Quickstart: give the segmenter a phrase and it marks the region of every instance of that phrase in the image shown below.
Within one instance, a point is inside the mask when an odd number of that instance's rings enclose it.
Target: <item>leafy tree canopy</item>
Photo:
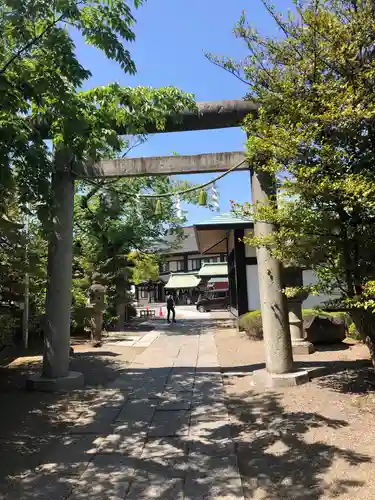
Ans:
[[[108,317],[116,304],[123,303],[126,297],[125,291],[130,281],[137,284],[145,280],[157,280],[159,276],[159,260],[156,254],[161,247],[165,248],[165,237],[172,232],[176,243],[183,238],[182,226],[186,221],[185,216],[178,213],[173,196],[166,196],[159,200],[161,211],[156,210],[157,203],[154,196],[183,191],[195,186],[164,176],[151,176],[90,183],[84,181],[77,183],[77,192],[75,198],[75,218],[74,241],[76,278],[74,282],[78,295],[79,290],[84,294],[93,279],[98,279],[106,284],[110,308]],[[199,191],[193,191],[180,196],[183,201],[191,203],[198,203]]]
[[[5,0],[0,7],[0,28],[2,35],[0,42],[0,225],[2,232],[1,262],[9,274],[22,263],[24,249],[17,239],[26,237],[21,228],[13,226],[11,221],[24,224],[23,211],[32,217],[29,236],[29,260],[31,264],[32,240],[37,261],[31,280],[39,311],[45,292],[45,274],[39,272],[46,260],[45,229],[51,229],[54,199],[51,190],[51,176],[55,168],[56,154],[63,150],[69,158],[67,168],[77,175],[75,242],[74,307],[85,305],[85,291],[95,271],[100,271],[115,289],[122,272],[127,272],[127,256],[129,251],[155,243],[168,228],[178,232],[182,221],[173,212],[171,199],[163,198],[161,214],[155,215],[154,199],[135,204],[135,194],[178,190],[179,185],[166,178],[118,181],[113,191],[99,182],[93,185],[80,179],[81,166],[107,158],[117,157],[130,147],[129,138],[120,134],[118,130],[145,138],[146,124],[154,122],[159,130],[163,129],[167,115],[195,106],[193,96],[174,88],[122,87],[115,83],[85,91],[80,90],[92,74],[79,62],[72,36],[73,31],[120,65],[124,72],[134,74],[136,69],[128,49],[135,36],[133,10],[142,5],[143,0],[99,0],[89,1],[58,0],[54,2],[22,0]],[[24,270],[18,269],[16,282],[22,285]],[[6,292],[6,282],[0,283],[0,296]]]
[[[263,0],[264,5],[281,33],[278,38],[264,37],[242,17],[235,29],[235,35],[246,43],[250,55],[241,65],[229,59],[210,58],[248,84],[248,99],[254,99],[260,106],[258,117],[246,119],[245,129],[249,136],[247,144],[249,160],[254,168],[276,176],[279,195],[279,204],[275,195],[267,206],[242,206],[240,210],[254,214],[256,219],[274,222],[277,230],[271,237],[248,241],[259,245],[266,244],[285,264],[298,263],[307,265],[315,270],[319,279],[314,291],[339,291],[341,307],[357,307],[363,319],[363,308],[374,307],[370,294],[363,293],[363,287],[368,288],[375,279],[375,224],[375,160],[375,96],[374,92],[375,58],[374,4],[370,1],[321,0],[295,1],[293,14],[281,15],[267,0]],[[362,337],[372,336],[371,344],[375,339],[368,322]]]
[[[128,256],[129,260],[133,263],[134,267],[132,268],[131,279],[134,284],[139,284],[143,282],[148,280],[157,281],[159,278],[159,257],[154,254],[149,254],[133,251]]]
[[[7,201],[16,187],[22,207],[28,201],[38,206],[39,216],[45,221],[51,205],[50,176],[54,168],[50,145],[45,140],[47,127],[55,150],[67,149],[76,168],[83,162],[93,162],[105,157],[113,157],[123,150],[128,142],[117,133],[119,125],[130,134],[143,134],[146,122],[154,121],[162,130],[166,114],[187,107],[194,106],[192,97],[173,88],[155,89],[139,87],[134,89],[112,84],[87,91],[78,90],[92,74],[79,63],[71,34],[74,29],[90,44],[103,51],[107,57],[116,61],[125,72],[135,73],[135,65],[125,44],[135,39],[133,28],[135,22],[129,2],[122,0],[96,0],[92,2],[65,0],[55,2],[20,0],[6,0],[0,7],[0,29],[2,33],[0,50],[0,213],[6,213]],[[143,2],[139,0],[134,0],[133,5],[137,9]]]

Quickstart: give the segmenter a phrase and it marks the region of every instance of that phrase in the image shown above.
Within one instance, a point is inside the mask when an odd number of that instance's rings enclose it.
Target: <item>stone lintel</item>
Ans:
[[[157,175],[168,175],[185,174],[204,173],[225,171],[238,164],[246,158],[244,152],[222,152],[220,153],[215,153],[180,156],[168,156],[129,158],[111,160],[103,160],[99,164],[91,165],[87,165],[76,170],[79,175],[91,178],[104,177],[127,177]],[[249,166],[245,163],[235,170],[248,170]]]
[[[177,114],[166,116],[166,122],[162,131],[153,120],[145,124],[144,129],[144,133],[164,133],[205,130],[238,127],[242,126],[245,117],[249,114],[257,117],[259,105],[252,101],[241,99],[233,100],[209,101],[198,102],[195,109],[186,109]],[[44,139],[51,138],[50,123],[38,123],[36,126]],[[127,127],[126,124],[120,126],[114,122],[113,127],[121,135],[132,135],[134,132]],[[134,107],[132,112],[137,112]]]
[[[196,110],[185,109],[177,115],[172,115],[167,117],[165,126],[163,130],[158,129],[155,122],[151,122],[145,125],[145,128],[148,133],[176,132],[217,129],[223,128],[240,127],[245,117],[249,114],[256,116],[258,113],[259,105],[252,101],[239,99],[233,100],[211,101],[204,101],[196,103]],[[125,125],[124,127],[119,127],[118,132],[122,134],[130,134]]]

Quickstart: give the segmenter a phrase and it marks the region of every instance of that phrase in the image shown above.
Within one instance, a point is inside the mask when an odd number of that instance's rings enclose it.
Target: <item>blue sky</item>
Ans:
[[[135,12],[137,23],[135,30],[137,40],[128,47],[137,66],[137,74],[133,76],[124,74],[115,62],[107,60],[100,52],[76,39],[77,51],[80,62],[92,72],[92,77],[84,86],[88,88],[116,81],[123,85],[132,86],[143,85],[158,87],[173,85],[185,91],[194,93],[197,101],[243,98],[248,88],[233,76],[208,62],[204,56],[205,51],[229,56],[240,59],[247,55],[246,48],[242,41],[235,38],[232,31],[241,14],[242,10],[246,10],[248,20],[265,34],[270,35],[275,33],[274,25],[259,1],[248,2],[243,0],[149,0],[142,8]],[[220,130],[151,135],[147,142],[133,151],[131,156],[148,156],[167,155],[176,152],[180,154],[194,154],[227,151],[240,151],[244,149],[245,135],[240,128]],[[220,211],[229,211],[229,201],[234,200],[238,202],[250,201],[250,181],[248,172],[241,172],[231,174],[217,183],[217,188],[220,194]],[[198,222],[215,215],[202,207],[188,206],[188,223]],[[215,174],[187,176],[189,181],[200,183],[212,178]],[[276,4],[281,9],[289,6],[285,0],[279,0]]]

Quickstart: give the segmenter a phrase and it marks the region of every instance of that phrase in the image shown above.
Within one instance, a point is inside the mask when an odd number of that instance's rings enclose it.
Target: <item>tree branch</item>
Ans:
[[[131,151],[137,147],[143,144],[144,142],[146,142],[141,139],[140,139],[133,144],[133,145],[128,147],[122,155],[122,158],[126,157],[130,152]]]
[[[233,70],[230,69],[219,63],[213,59],[212,60],[209,56],[209,54],[205,53],[204,55],[206,59],[214,65],[226,71],[237,78],[240,81],[246,85],[250,85],[250,82],[241,77],[240,75]]]
[[[278,26],[283,32],[285,36],[293,38],[294,40],[298,40],[295,34],[283,23],[281,21],[275,13],[272,8],[267,2],[267,0],[261,0],[262,3],[267,11],[271,16],[274,20]],[[318,59],[329,68],[333,71],[335,71],[342,76],[345,77],[345,74],[341,72],[339,68],[335,67],[328,62],[317,54]],[[299,57],[304,60],[303,54],[301,53],[295,45],[293,45],[293,48]],[[312,29],[311,25],[309,25],[299,11],[301,18],[305,25]],[[323,37],[323,36],[320,32],[316,31],[319,35]],[[327,38],[326,41],[331,42]]]
[[[14,54],[5,64],[0,70],[0,74],[3,74],[13,62],[23,54],[27,50],[35,44],[52,28],[59,22],[63,19],[66,14],[63,13],[51,23],[47,25],[45,29],[37,36],[33,38],[25,45]]]

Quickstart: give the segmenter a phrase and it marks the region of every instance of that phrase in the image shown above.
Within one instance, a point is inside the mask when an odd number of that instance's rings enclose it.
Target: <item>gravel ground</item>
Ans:
[[[239,466],[246,499],[257,500],[316,500],[321,499],[360,500],[375,499],[375,434],[373,430],[373,405],[374,376],[369,365],[367,350],[363,345],[352,342],[341,346],[326,347],[309,356],[295,358],[304,363],[328,366],[329,373],[325,376],[317,378],[305,385],[276,392],[264,391],[255,387],[252,381],[251,371],[263,367],[263,343],[251,340],[235,330],[217,330],[216,339],[221,366],[229,375],[224,377],[228,407],[230,411],[233,436],[236,442]],[[243,372],[234,376],[233,371]]]

